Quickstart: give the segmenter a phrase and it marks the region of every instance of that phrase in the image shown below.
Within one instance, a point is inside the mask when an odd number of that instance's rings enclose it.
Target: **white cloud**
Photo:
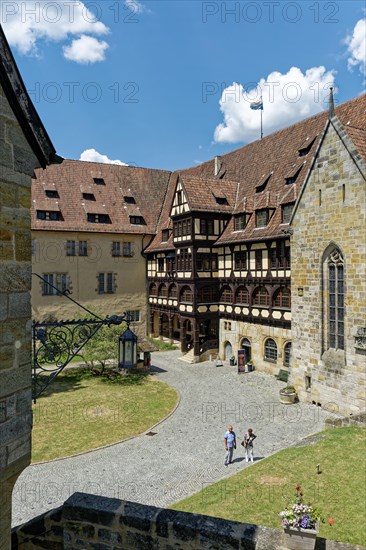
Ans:
[[[139,14],[143,12],[145,10],[145,6],[140,2],[137,0],[125,0],[124,4],[129,11],[135,14]]]
[[[63,46],[64,57],[69,60],[74,61],[80,64],[86,64],[104,61],[106,49],[110,46],[104,41],[100,41],[95,38],[83,34],[80,38],[73,40],[70,46]]]
[[[285,74],[278,72],[273,72],[260,80],[255,90],[248,91],[240,84],[234,83],[223,91],[220,101],[220,109],[224,116],[224,122],[219,124],[215,129],[214,142],[227,142],[231,143],[252,141],[260,138],[260,111],[250,109],[250,103],[258,101],[262,95],[264,107],[263,114],[263,133],[267,135],[279,129],[290,125],[304,118],[314,115],[327,107],[327,100],[329,96],[329,87],[334,85],[334,71],[326,71],[323,66],[310,68],[304,74],[298,67],[293,67]]]
[[[347,37],[346,42],[348,46],[348,50],[351,55],[348,59],[348,68],[351,69],[355,66],[359,66],[360,72],[364,75],[366,75],[366,18],[365,18],[358,21],[354,27],[352,36]]]
[[[83,161],[103,163],[108,164],[112,164],[124,166],[128,166],[129,165],[119,160],[113,160],[109,159],[106,155],[101,154],[98,152],[93,148],[92,149],[88,149],[82,152],[79,160]]]
[[[71,38],[86,34],[99,36],[109,34],[109,29],[100,19],[102,15],[101,9],[94,14],[84,3],[78,0],[73,0],[66,2],[62,0],[54,0],[50,2],[46,0],[31,1],[27,0],[16,0],[9,2],[4,2],[1,11],[1,21],[10,45],[23,54],[34,55],[39,55],[39,41],[44,40],[49,40],[57,42],[63,42]],[[93,3],[93,7],[98,7],[98,3]]]

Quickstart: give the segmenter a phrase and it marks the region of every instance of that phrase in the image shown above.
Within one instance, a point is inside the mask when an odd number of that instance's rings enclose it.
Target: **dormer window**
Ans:
[[[162,242],[167,242],[169,238],[169,229],[166,229],[162,230]]]
[[[96,177],[94,177],[93,180],[96,185],[105,185],[105,181],[104,178]]]
[[[285,180],[286,184],[291,184],[295,183],[302,169],[303,165],[303,164],[299,167],[294,168],[292,172],[290,172],[286,177],[285,175]]]
[[[45,193],[46,197],[49,198],[54,199],[59,198],[59,194],[58,194],[57,190],[46,190]]]
[[[93,201],[95,201],[96,200],[94,194],[90,193],[82,193],[82,196],[84,200]]]
[[[222,205],[227,205],[229,204],[226,198],[222,197],[215,197],[216,201],[217,204]]]
[[[265,190],[266,187],[271,176],[272,176],[273,172],[269,173],[271,174],[263,175],[261,179],[261,180],[257,186],[256,186],[255,190],[256,193],[260,193]]]
[[[131,196],[124,196],[124,202],[127,204],[136,204],[135,198]]]
[[[130,216],[130,224],[133,225],[142,225],[144,224],[144,220],[142,216]]]
[[[298,150],[298,152],[300,157],[306,156],[310,151],[315,141],[316,137],[311,140],[308,136],[305,141]]]
[[[267,209],[261,209],[256,212],[256,227],[258,228],[267,226],[269,221],[269,210]]]
[[[290,221],[294,205],[294,203],[290,203],[282,206],[282,223],[284,224],[288,224]]]
[[[111,222],[109,215],[105,214],[89,213],[87,215],[87,220],[90,224],[91,223],[110,224]]]
[[[51,211],[37,210],[37,219],[41,220],[52,221],[61,221],[63,220],[62,215],[60,211]]]
[[[240,231],[245,229],[246,225],[246,214],[240,214],[235,216],[234,217],[234,231]]]

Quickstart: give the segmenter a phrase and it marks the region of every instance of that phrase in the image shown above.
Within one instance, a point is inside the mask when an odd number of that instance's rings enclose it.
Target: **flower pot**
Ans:
[[[280,402],[283,404],[291,404],[295,403],[296,397],[296,392],[290,393],[285,393],[280,391]]]
[[[315,546],[318,529],[307,529],[288,527],[289,528],[284,528],[286,548],[290,550],[314,550]]]

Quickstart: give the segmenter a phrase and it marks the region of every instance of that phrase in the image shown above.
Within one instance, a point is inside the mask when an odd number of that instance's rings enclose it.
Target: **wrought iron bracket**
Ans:
[[[93,313],[77,302],[69,297],[67,291],[63,292],[37,274],[34,274],[45,283],[89,313],[94,318],[86,319],[44,322],[32,321],[33,368],[32,377],[33,380],[32,395],[34,403],[41,394],[80,351],[89,340],[104,326],[119,325],[126,321],[128,328],[130,323],[129,316],[125,313],[119,316],[115,315],[102,318]],[[50,373],[45,378],[44,373]]]

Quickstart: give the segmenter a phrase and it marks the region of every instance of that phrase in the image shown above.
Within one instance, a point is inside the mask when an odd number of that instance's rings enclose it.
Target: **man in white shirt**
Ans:
[[[228,427],[228,431],[225,433],[224,438],[225,447],[226,451],[225,458],[225,463],[224,461],[225,466],[232,463],[233,451],[236,447],[236,435],[231,424]]]

